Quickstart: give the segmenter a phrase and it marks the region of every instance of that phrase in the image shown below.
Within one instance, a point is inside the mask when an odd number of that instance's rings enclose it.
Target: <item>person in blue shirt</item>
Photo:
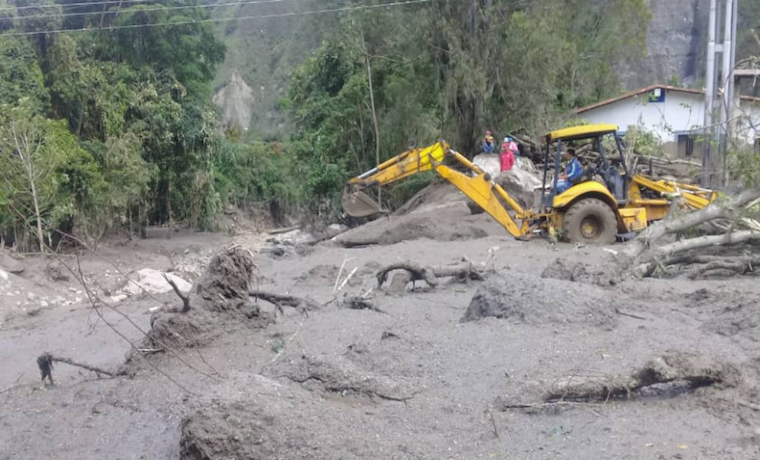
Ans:
[[[566,158],[569,160],[566,168],[564,174],[561,174],[557,185],[557,194],[560,194],[569,189],[577,179],[581,177],[583,173],[583,169],[580,164],[577,158],[575,149],[569,148],[566,152]]]
[[[486,134],[483,141],[482,145],[482,149],[483,153],[494,153],[494,149],[495,147],[494,142],[494,138],[491,132],[492,131],[486,131]]]

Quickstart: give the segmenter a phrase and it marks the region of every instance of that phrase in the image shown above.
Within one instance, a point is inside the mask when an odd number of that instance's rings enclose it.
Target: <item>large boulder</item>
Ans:
[[[481,154],[473,157],[473,163],[489,174],[494,178],[494,182],[501,186],[507,193],[518,201],[524,208],[531,208],[535,206],[536,202],[537,191],[541,191],[542,181],[535,172],[535,167],[529,159],[525,158],[519,158],[515,165],[510,171],[500,172],[500,164],[498,155],[492,154]],[[467,204],[473,214],[483,213],[483,209],[469,199]]]

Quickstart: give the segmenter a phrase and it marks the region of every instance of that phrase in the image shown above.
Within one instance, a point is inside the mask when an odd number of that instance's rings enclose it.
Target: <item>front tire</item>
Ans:
[[[614,212],[606,202],[595,198],[585,198],[573,204],[563,216],[563,236],[568,242],[590,244],[610,244],[615,242],[617,231],[617,220]]]

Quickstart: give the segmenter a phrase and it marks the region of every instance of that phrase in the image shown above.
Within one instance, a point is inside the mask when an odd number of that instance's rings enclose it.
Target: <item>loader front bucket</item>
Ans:
[[[368,195],[360,191],[352,192],[345,188],[342,198],[342,205],[345,212],[352,217],[364,217],[387,212],[381,208],[379,204]]]

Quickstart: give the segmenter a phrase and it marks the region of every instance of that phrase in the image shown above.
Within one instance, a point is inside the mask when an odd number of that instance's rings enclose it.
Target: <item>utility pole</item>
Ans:
[[[705,107],[703,137],[703,186],[714,187],[727,184],[728,170],[727,151],[734,100],[734,85],[733,70],[735,59],[735,43],[738,0],[721,0],[722,14],[717,0],[710,0],[706,78]],[[722,43],[715,43],[719,32],[719,16],[724,22]],[[718,53],[721,53],[722,63],[719,76],[716,63]],[[715,101],[719,103],[718,121],[716,124]],[[716,175],[716,165],[722,168],[721,174]]]
[[[729,175],[728,146],[731,134],[731,119],[733,102],[734,80],[733,71],[734,63],[733,58],[735,54],[735,14],[737,9],[735,3],[739,0],[726,0],[726,4],[724,18],[724,31],[722,61],[721,86],[721,97],[719,152],[720,150],[722,172],[719,183],[723,186],[727,185]]]
[[[716,45],[715,40],[716,36],[717,16],[717,0],[710,0],[709,20],[708,29],[708,41],[706,79],[705,104],[703,140],[702,139],[703,154],[702,162],[703,168],[702,185],[708,188],[712,186],[712,178],[714,169],[713,160],[712,137],[712,132],[714,105],[715,75],[716,71],[715,66]]]

